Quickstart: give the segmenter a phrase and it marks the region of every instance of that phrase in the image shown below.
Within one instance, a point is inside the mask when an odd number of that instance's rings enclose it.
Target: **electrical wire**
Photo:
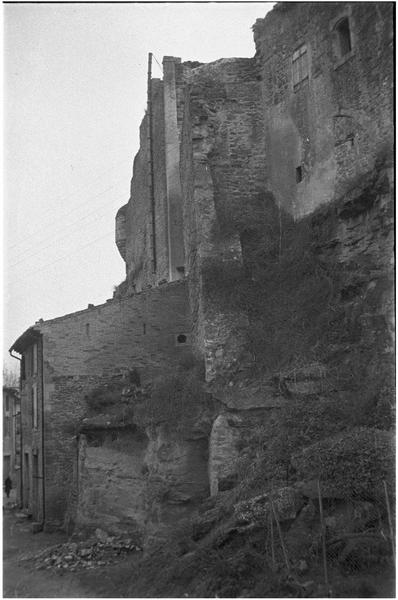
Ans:
[[[161,71],[161,72],[163,76],[163,69],[161,65],[154,54],[152,52],[152,56],[153,56]]]
[[[16,247],[35,236],[41,230],[49,227],[53,223],[58,221],[81,209],[82,205],[77,206],[70,211],[63,215],[59,215],[57,218],[42,225],[23,240],[15,243],[8,248],[11,250]],[[66,201],[79,192],[80,192],[89,186],[95,181],[106,175],[108,173],[113,169],[117,167],[126,162],[127,161],[123,161],[116,164],[113,167],[106,171],[100,176],[94,179],[92,182],[88,183],[72,192],[69,195],[58,198],[58,201]],[[90,203],[89,201],[95,198],[116,186],[114,185],[104,190],[93,196],[89,197],[87,201],[85,201],[85,206]],[[56,210],[48,210],[43,213],[42,216],[43,217],[47,214],[53,214],[57,212]]]
[[[101,204],[93,211],[84,215],[79,219],[68,225],[63,228],[64,230],[74,226],[86,219],[93,214],[97,214],[99,217],[107,215],[109,211],[113,212],[117,210],[118,206],[114,207],[110,206],[107,202]],[[66,239],[70,235],[81,230],[83,228],[78,228],[64,236],[60,238],[58,237],[52,242],[46,246],[44,248],[40,246],[40,243],[47,241],[53,237],[54,233],[45,240],[40,241],[38,251],[33,254],[30,254],[28,258],[36,255],[42,251],[53,245],[61,240]],[[98,209],[108,205],[109,210],[107,210],[98,215]],[[89,221],[84,227],[89,227],[93,223],[99,219],[96,218]],[[18,261],[9,266],[13,267],[27,259],[23,259]],[[15,258],[18,259],[27,253],[25,251],[18,254]],[[57,236],[59,232],[55,231],[55,236]],[[112,189],[116,186],[112,186],[112,187],[108,189]]]
[[[67,239],[69,236],[82,230],[84,227],[80,227],[75,229],[66,235],[56,239],[52,242],[43,248],[39,248],[36,252],[30,254],[24,258],[13,264],[9,265],[9,268],[13,268],[22,263],[27,261],[41,253],[45,250],[53,246],[63,240]],[[96,218],[91,220],[85,227],[86,227],[91,224],[108,215],[106,211],[100,215]]]
[[[111,235],[114,236],[114,230],[112,230],[90,242],[76,248],[71,252],[51,262],[44,265],[40,268],[34,271],[29,272],[25,277],[13,278],[13,282],[18,281],[24,281],[28,278],[40,272],[58,262],[67,258],[82,249],[88,247],[101,240]]]

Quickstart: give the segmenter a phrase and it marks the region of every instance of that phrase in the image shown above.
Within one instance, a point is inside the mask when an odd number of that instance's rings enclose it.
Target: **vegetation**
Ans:
[[[204,381],[197,367],[189,367],[180,366],[173,373],[157,378],[151,386],[151,391],[141,403],[136,406],[134,420],[140,427],[154,427],[158,425],[165,425],[172,431],[182,435],[189,432],[193,427],[199,416],[211,406],[210,399],[204,388]]]

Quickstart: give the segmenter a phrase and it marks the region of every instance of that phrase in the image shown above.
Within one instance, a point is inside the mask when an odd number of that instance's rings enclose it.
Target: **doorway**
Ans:
[[[24,453],[23,477],[23,506],[25,509],[29,509],[30,499],[30,460],[29,453]]]

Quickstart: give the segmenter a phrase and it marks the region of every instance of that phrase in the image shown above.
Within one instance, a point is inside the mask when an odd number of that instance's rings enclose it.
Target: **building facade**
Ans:
[[[18,503],[20,499],[21,485],[21,410],[19,389],[13,387],[3,386],[3,479],[10,478],[12,483],[12,487],[15,491],[16,502]]]
[[[40,321],[26,331],[13,345],[12,352],[19,354],[21,362],[22,464],[22,507],[32,515],[35,522],[46,524],[47,529],[63,526],[68,506],[75,494],[73,479],[77,463],[77,447],[78,425],[86,414],[85,397],[93,390],[120,380],[132,370],[137,370],[144,385],[161,372],[168,372],[181,362],[184,356],[190,355],[190,323],[186,282],[177,282],[169,286],[164,286],[120,300],[116,300],[75,313],[47,321]]]

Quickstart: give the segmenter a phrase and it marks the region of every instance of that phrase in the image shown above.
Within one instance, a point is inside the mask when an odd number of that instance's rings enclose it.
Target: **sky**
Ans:
[[[8,350],[19,335],[40,318],[49,319],[105,302],[125,276],[124,264],[114,244],[114,220],[117,210],[128,201],[133,159],[138,150],[140,125],[146,106],[147,66],[148,52],[154,52],[153,77],[162,77],[160,64],[164,55],[178,56],[185,60],[209,62],[225,57],[252,57],[255,51],[251,28],[257,18],[263,18],[274,4],[265,2],[217,3],[93,4],[3,4],[3,50],[4,62],[3,105],[3,206],[4,286],[3,309],[4,338],[3,357],[8,368],[16,369],[19,363],[8,356]]]

